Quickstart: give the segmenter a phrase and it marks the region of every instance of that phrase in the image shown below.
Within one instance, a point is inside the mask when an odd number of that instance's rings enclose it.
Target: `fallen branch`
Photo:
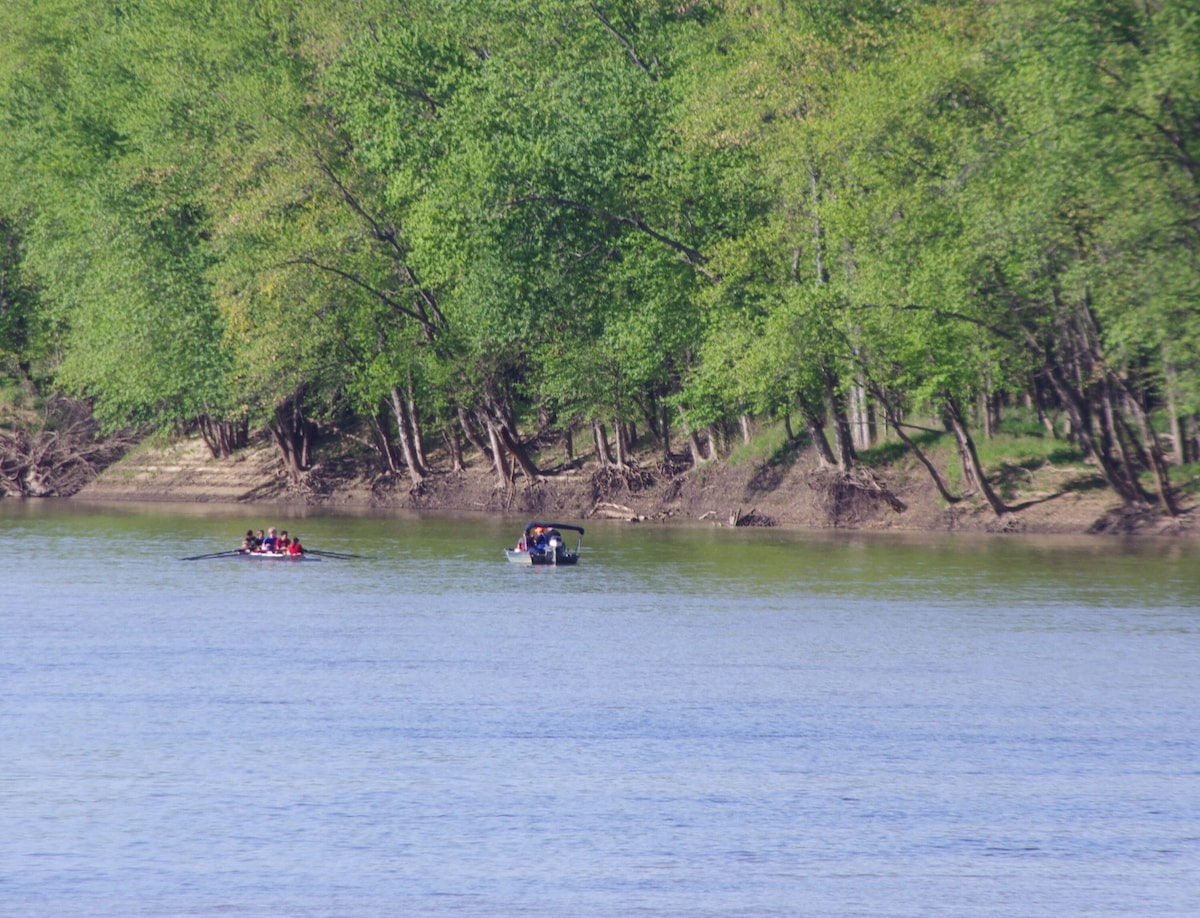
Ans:
[[[609,519],[621,519],[631,522],[638,522],[644,518],[631,508],[623,505],[607,502],[596,502],[588,515],[594,518]]]
[[[776,525],[776,521],[772,517],[758,512],[756,507],[744,515],[739,507],[735,512],[730,514],[730,525],[735,528],[744,527],[772,527]]]
[[[33,424],[0,432],[0,494],[29,497],[68,496],[77,492],[104,468],[123,455],[134,443],[132,436],[127,434],[100,436],[99,427],[86,403],[63,397],[54,397],[47,401],[41,418]]]

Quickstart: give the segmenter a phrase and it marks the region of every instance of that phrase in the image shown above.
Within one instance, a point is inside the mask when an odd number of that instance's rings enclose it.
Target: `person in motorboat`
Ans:
[[[534,551],[538,549],[538,540],[542,539],[542,547],[544,547],[544,537],[542,534],[543,530],[541,526],[536,526],[522,533],[516,546],[516,551]]]
[[[505,548],[507,560],[519,564],[544,565],[574,565],[578,560],[578,547],[573,552],[567,548],[561,530],[568,530],[578,533],[581,541],[584,530],[581,527],[565,523],[557,524],[549,523],[529,522],[523,530],[515,548]]]

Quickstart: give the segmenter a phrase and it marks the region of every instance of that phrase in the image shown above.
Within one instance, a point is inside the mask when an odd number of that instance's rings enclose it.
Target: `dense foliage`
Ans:
[[[719,436],[752,418],[797,418],[825,462],[848,468],[884,423],[920,453],[906,425],[933,417],[956,437],[968,481],[1002,513],[974,447],[1005,407],[1022,401],[1094,459],[1124,500],[1174,510],[1167,463],[1194,460],[1200,393],[1200,10],[1186,0],[907,0],[903,2],[476,0],[204,0],[8,0],[0,19],[0,374],[88,398],[103,425],[200,429],[217,453],[235,448],[252,428],[269,427],[294,476],[305,471],[315,437],[335,429],[369,431],[383,463],[419,482],[428,472],[424,440],[470,438],[494,460],[498,477],[538,476],[528,438],[581,430],[624,463],[632,429],[652,434],[669,462],[675,439],[696,463],[711,457]]]

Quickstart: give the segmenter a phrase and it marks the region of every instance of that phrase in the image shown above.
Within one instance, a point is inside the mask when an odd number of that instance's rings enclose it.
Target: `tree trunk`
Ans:
[[[478,435],[465,408],[461,405],[456,405],[456,412],[461,428],[468,442],[490,463],[494,461],[491,449]]]
[[[688,444],[689,452],[692,462],[693,467],[698,467],[706,462],[702,449],[697,436],[688,423],[683,408],[679,406],[678,410],[685,438]]]
[[[846,471],[853,467],[857,459],[850,427],[842,397],[838,391],[836,376],[828,366],[822,369],[830,415],[834,422],[837,463],[839,470]]]
[[[421,468],[428,473],[430,466],[424,447],[420,420],[415,395],[415,389],[410,378],[407,387],[407,401],[408,415],[412,434],[414,453]]]
[[[372,411],[369,418],[376,449],[383,458],[387,470],[394,473],[400,471],[401,465],[401,460],[396,451],[380,411]]]
[[[623,470],[627,468],[627,447],[624,426],[618,418],[614,423],[615,464],[618,469]]]
[[[1073,431],[1085,453],[1096,459],[1107,482],[1126,504],[1133,506],[1145,505],[1147,496],[1138,487],[1133,487],[1114,461],[1110,453],[1097,442],[1093,434],[1085,401],[1079,391],[1072,385],[1059,365],[1048,362],[1043,368],[1044,376],[1051,385],[1060,402],[1067,412]]]
[[[664,400],[660,399],[658,404],[659,414],[659,433],[662,452],[662,456],[664,463],[668,463],[671,459],[670,426],[668,408]]]
[[[225,458],[229,455],[222,441],[219,422],[214,422],[209,416],[205,415],[197,419],[197,426],[212,458],[216,459]]]
[[[1107,378],[1101,378],[1100,383],[1100,395],[1101,411],[1099,417],[1102,423],[1102,442],[1110,452],[1114,446],[1119,452],[1121,458],[1117,467],[1129,490],[1138,494],[1143,502],[1148,502],[1148,497],[1141,488],[1138,478],[1138,468],[1130,452],[1130,444],[1128,438],[1122,436],[1117,414],[1113,401],[1113,394]]]
[[[410,479],[414,487],[419,486],[427,476],[427,471],[421,463],[414,444],[410,418],[406,401],[398,386],[393,386],[391,390],[391,401],[398,428],[398,437]]]
[[[555,416],[544,406],[538,406],[537,412],[538,416],[537,440],[541,440],[555,426],[556,420]]]
[[[856,449],[866,449],[871,445],[872,439],[868,409],[866,388],[863,384],[861,379],[856,379],[851,389],[850,408],[850,414],[852,435],[851,441]]]
[[[873,393],[883,407],[886,417],[900,439],[924,466],[932,479],[941,497],[949,504],[957,503],[960,499],[952,494],[949,490],[937,468],[928,457],[920,448],[904,431],[900,415],[891,401],[881,389],[875,389]]]
[[[281,454],[286,472],[292,484],[299,484],[305,471],[311,468],[311,449],[317,433],[316,425],[305,417],[302,407],[303,386],[286,401],[275,408],[273,419],[267,425]]]
[[[946,413],[957,441],[961,456],[974,486],[981,492],[996,515],[1002,516],[1010,511],[991,487],[982,468],[974,443],[968,431],[959,406],[956,400],[946,396],[945,403]]]
[[[456,473],[462,473],[465,469],[462,446],[458,433],[451,421],[443,421],[443,434],[451,459],[451,472]]]
[[[823,467],[836,467],[838,462],[824,430],[824,425],[819,413],[803,403],[799,409],[811,441],[818,453],[819,464]]]
[[[207,414],[199,417],[196,423],[201,435],[213,458],[229,458],[235,450],[246,446],[248,442],[248,420],[234,421],[217,421]]]
[[[484,418],[483,422],[488,434],[490,445],[490,450],[493,460],[493,466],[496,473],[498,488],[507,489],[511,483],[511,477],[497,427],[489,418]]]
[[[1180,511],[1170,484],[1168,466],[1160,444],[1153,430],[1148,417],[1140,402],[1122,381],[1120,384],[1123,389],[1127,410],[1132,416],[1140,434],[1142,448],[1150,468],[1155,478],[1157,494],[1163,510],[1171,517],[1177,517]]]
[[[1164,359],[1165,395],[1170,437],[1172,441],[1172,461],[1178,466],[1186,463],[1186,452],[1183,431],[1177,405],[1177,392],[1178,388],[1177,371],[1173,363]]]
[[[629,421],[617,421],[618,440],[624,466],[628,467],[634,459],[634,445],[636,441],[636,427],[634,423]]]
[[[1044,387],[1036,376],[1033,381],[1032,401],[1039,421],[1053,439],[1058,439],[1059,434],[1045,409],[1046,395]]]
[[[596,419],[592,419],[592,433],[597,461],[601,468],[607,468],[612,462],[606,429],[603,424]]]
[[[527,451],[512,430],[501,422],[497,427],[501,441],[522,471],[530,485],[537,483],[541,480],[541,475],[529,456]]]

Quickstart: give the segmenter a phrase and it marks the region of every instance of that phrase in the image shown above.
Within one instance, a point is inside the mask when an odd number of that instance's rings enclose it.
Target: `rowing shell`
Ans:
[[[287,553],[273,552],[252,552],[246,551],[238,553],[240,557],[250,560],[301,561],[320,561],[320,559],[303,554],[293,555]]]

